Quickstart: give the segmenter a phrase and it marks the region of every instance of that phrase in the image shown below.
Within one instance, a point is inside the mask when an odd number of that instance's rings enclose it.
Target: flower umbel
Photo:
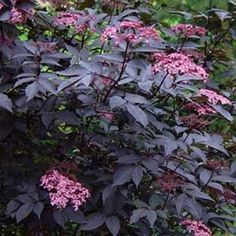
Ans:
[[[186,108],[191,109],[198,113],[198,115],[202,115],[213,114],[217,112],[211,107],[205,104],[191,103],[189,103],[185,105]]]
[[[142,22],[138,20],[126,20],[117,24],[117,26],[108,26],[102,34],[100,38],[102,42],[106,42],[110,39],[114,40],[115,44],[115,45],[119,45],[122,42],[129,42],[133,44],[137,44],[141,42],[150,43],[148,42],[154,41],[158,41],[159,39],[159,35],[158,33],[153,26],[149,26],[147,27],[143,26]]]
[[[163,52],[158,52],[153,55],[153,58],[155,62],[153,66],[153,69],[154,73],[164,71],[171,75],[188,75],[195,76],[201,78],[205,81],[208,79],[208,74],[203,67],[199,66],[196,64],[185,55],[181,53],[175,53],[167,54]]]
[[[176,34],[183,35],[184,37],[199,36],[201,37],[206,35],[206,29],[204,27],[194,26],[190,24],[178,24],[176,25],[171,28]]]
[[[193,233],[194,236],[213,236],[212,232],[211,231],[202,221],[197,221],[188,219],[181,221],[181,225],[185,226],[189,232],[189,233]]]
[[[197,96],[201,96],[206,97],[209,103],[216,105],[218,103],[220,103],[224,105],[229,104],[227,105],[232,105],[231,101],[225,97],[221,95],[220,95],[214,91],[212,90],[204,89],[200,89]]]
[[[61,174],[56,170],[52,170],[47,173],[41,177],[40,182],[41,182],[40,186],[41,186],[48,191],[49,191],[49,196],[51,205],[60,208],[64,208],[70,204],[72,204],[74,210],[78,210],[81,205],[87,201],[87,200],[90,196],[89,190],[82,186],[81,183],[75,181],[70,179],[67,177]]]

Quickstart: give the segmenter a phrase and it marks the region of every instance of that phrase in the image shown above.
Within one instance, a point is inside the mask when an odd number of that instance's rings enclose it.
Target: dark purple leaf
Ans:
[[[12,112],[12,103],[11,99],[9,99],[7,95],[3,94],[0,93],[0,107],[5,109],[11,112]]]
[[[95,213],[91,215],[90,215],[87,220],[87,223],[81,226],[80,229],[80,230],[87,231],[96,229],[102,225],[103,225],[106,220],[106,216],[103,214],[99,213]]]
[[[39,202],[38,201],[35,205],[34,203],[33,210],[34,212],[38,217],[40,219],[42,211],[43,211],[44,207],[43,203]]]
[[[127,103],[126,106],[127,109],[130,114],[130,115],[134,117],[136,121],[140,123],[145,127],[147,126],[149,122],[146,114],[140,107],[129,103]]]
[[[143,175],[143,169],[139,166],[138,166],[134,168],[132,174],[132,179],[137,187],[138,187],[138,186],[142,179]]]
[[[119,232],[120,228],[120,222],[118,217],[116,216],[111,216],[107,217],[106,221],[106,225],[109,230],[113,236],[117,236]]]
[[[33,208],[33,204],[31,203],[24,203],[26,204],[21,205],[19,209],[16,211],[16,215],[15,215],[17,223],[21,222],[23,220],[32,212]]]

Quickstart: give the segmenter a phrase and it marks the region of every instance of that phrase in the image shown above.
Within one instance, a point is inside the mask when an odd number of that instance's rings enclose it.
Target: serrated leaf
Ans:
[[[57,89],[58,93],[59,92],[63,90],[66,88],[70,87],[74,85],[80,81],[81,79],[81,77],[73,77],[65,81],[63,81]]]
[[[137,187],[138,187],[138,186],[142,179],[143,175],[143,170],[140,166],[136,166],[138,167],[135,167],[132,173],[132,179]]]
[[[133,211],[131,216],[130,219],[130,224],[132,224],[136,223],[140,219],[145,216],[145,213],[146,209],[142,208],[141,209],[137,209]]]
[[[129,102],[129,103],[136,104],[147,104],[150,102],[144,97],[136,94],[126,93],[125,98],[125,100]]]
[[[102,193],[103,203],[113,194],[116,192],[117,188],[117,187],[112,185],[108,185],[103,191]]]
[[[19,223],[23,220],[31,213],[33,208],[33,204],[31,203],[24,203],[26,204],[21,205],[19,209],[16,211],[16,215],[15,215],[17,223]]]
[[[65,217],[62,210],[54,210],[53,213],[53,217],[56,223],[64,228],[66,219],[65,218]]]
[[[136,121],[140,123],[145,127],[147,126],[149,122],[146,114],[139,106],[128,103],[127,102],[126,107],[127,109],[130,114],[130,115],[134,117]]]
[[[106,219],[106,216],[103,214],[99,213],[95,213],[91,215],[87,220],[87,224],[81,226],[80,229],[81,230],[87,231],[96,229],[102,225],[103,225]]]
[[[38,91],[38,84],[37,82],[33,82],[33,83],[27,86],[25,90],[25,93],[27,97],[27,101],[31,100],[32,99],[37,95]]]
[[[125,100],[122,98],[118,96],[114,96],[112,97],[111,97],[109,102],[110,104],[110,109],[114,109],[114,108],[122,106],[124,103],[125,105]]]
[[[0,107],[5,109],[11,112],[12,112],[12,103],[11,99],[9,99],[7,95],[3,94],[0,93]]]
[[[186,194],[183,193],[181,194],[177,197],[175,202],[176,210],[178,214],[179,215],[180,215],[182,210],[184,206],[184,204],[187,198]]]
[[[106,225],[109,230],[113,236],[117,236],[119,232],[120,228],[120,221],[118,217],[114,216],[109,216],[106,220]]]
[[[7,215],[8,215],[17,210],[17,209],[21,204],[21,203],[15,200],[11,200],[7,205],[7,210],[6,208]]]
[[[43,203],[39,202],[38,201],[35,205],[34,203],[33,210],[34,212],[38,217],[40,219],[41,214],[44,208],[44,207]]]
[[[129,181],[130,181],[133,169],[132,167],[121,167],[123,168],[119,168],[115,173],[113,177],[113,186],[120,185],[121,185]]]

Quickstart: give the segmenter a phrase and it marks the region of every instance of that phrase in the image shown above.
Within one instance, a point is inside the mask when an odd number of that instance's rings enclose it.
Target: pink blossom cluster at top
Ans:
[[[41,177],[40,182],[41,182],[40,186],[49,191],[49,194],[50,202],[52,206],[56,206],[59,208],[64,208],[70,204],[72,204],[73,208],[77,211],[81,205],[86,202],[90,195],[89,191],[78,182],[76,182],[61,174],[56,170],[52,170],[47,173]]]
[[[167,54],[163,52],[158,52],[153,55],[153,58],[155,61],[153,68],[154,73],[161,72],[159,71],[164,71],[171,75],[187,75],[196,76],[203,79],[205,82],[208,78],[208,74],[203,67],[199,66],[188,58],[188,57],[181,53],[175,53]]]
[[[77,33],[81,33],[85,32],[88,28],[88,26],[89,26],[87,21],[85,21],[78,23],[78,20],[82,18],[80,17],[83,17],[83,15],[77,12],[60,12],[56,17],[54,21],[55,26],[56,25],[73,26]]]
[[[213,114],[217,112],[213,109],[213,108],[208,105],[204,104],[200,104],[193,102],[195,103],[189,103],[185,105],[186,108],[191,109],[198,113],[198,115],[202,116],[200,115]]]
[[[212,232],[211,231],[202,221],[197,221],[188,219],[181,221],[181,225],[185,226],[189,232],[189,233],[193,233],[194,236],[213,236]]]
[[[26,23],[27,19],[29,18],[30,14],[29,12],[24,11],[14,8],[12,8],[11,12],[11,16],[9,22],[12,24],[22,24]]]
[[[226,105],[226,104],[230,105],[232,104],[230,100],[225,97],[221,95],[220,95],[214,91],[212,90],[204,89],[200,89],[198,92],[197,96],[203,96],[207,98],[208,102],[213,104],[216,105],[218,103],[222,103],[220,104]]]
[[[178,24],[174,26],[171,29],[177,34],[182,35],[186,37],[196,36],[200,36],[201,37],[206,35],[206,29],[204,27],[194,26],[190,24]]]
[[[102,34],[100,38],[102,42],[105,42],[110,39],[114,40],[115,44],[115,45],[119,45],[120,43],[125,41],[133,44],[137,44],[141,42],[145,42],[148,43],[151,41],[158,41],[159,39],[159,35],[158,33],[153,26],[149,26],[147,27],[143,26],[142,22],[137,20],[126,20],[117,24],[117,26],[108,26]]]

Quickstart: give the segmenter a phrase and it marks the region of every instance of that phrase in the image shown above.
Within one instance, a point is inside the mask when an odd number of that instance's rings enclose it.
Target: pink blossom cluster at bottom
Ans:
[[[188,219],[181,221],[181,225],[185,226],[189,232],[189,233],[193,233],[194,236],[213,236],[212,232],[211,231],[202,221],[197,221]]]
[[[41,186],[48,191],[49,191],[49,196],[51,205],[60,208],[64,208],[70,204],[73,206],[74,210],[78,210],[81,205],[86,202],[90,195],[89,190],[84,187],[80,183],[70,179],[67,177],[61,174],[56,170],[52,170],[47,173],[41,177],[40,182],[41,182],[40,186]]]

